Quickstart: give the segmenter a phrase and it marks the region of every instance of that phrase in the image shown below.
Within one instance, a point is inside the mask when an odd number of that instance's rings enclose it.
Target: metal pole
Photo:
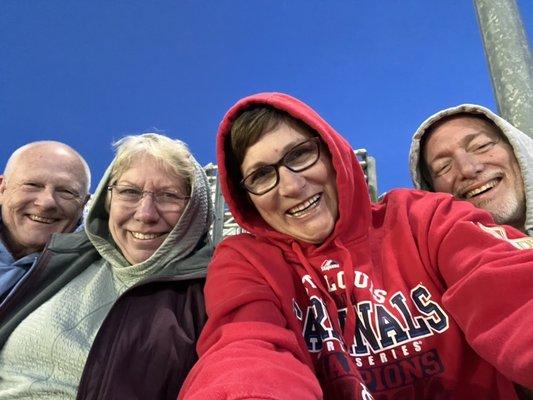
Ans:
[[[499,113],[504,118],[528,135],[533,138],[533,62],[526,34],[521,19],[516,0],[474,0],[476,10],[492,80],[492,85],[494,90]]]

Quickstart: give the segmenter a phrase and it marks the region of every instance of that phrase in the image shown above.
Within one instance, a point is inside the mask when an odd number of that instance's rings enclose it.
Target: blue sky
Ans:
[[[349,1],[288,0],[148,1],[57,1],[3,0],[0,4],[0,165],[4,165],[13,150],[30,141],[48,139],[64,141],[77,149],[92,167],[94,188],[112,157],[111,142],[127,134],[158,130],[185,141],[202,164],[215,161],[214,146],[217,127],[226,110],[239,98],[259,91],[283,91],[300,98],[310,104],[356,147],[365,147],[377,160],[379,192],[398,187],[411,187],[407,159],[410,137],[418,125],[430,114],[440,109],[465,102],[479,103],[496,110],[480,34],[472,1],[457,0]],[[533,30],[533,1],[517,0],[530,38]]]

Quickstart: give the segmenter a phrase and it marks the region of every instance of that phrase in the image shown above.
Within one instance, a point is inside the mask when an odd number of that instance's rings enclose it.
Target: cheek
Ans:
[[[516,187],[519,187],[522,192],[524,191],[523,186],[524,188],[524,181],[522,176],[522,172],[516,160],[511,160],[512,166],[511,170],[512,170],[514,182]]]
[[[115,228],[115,224],[113,219],[112,221],[111,217],[108,222],[108,226],[109,232],[110,232],[112,237],[115,239],[116,234],[115,233],[116,229]]]
[[[269,214],[276,212],[276,202],[271,193],[268,193],[261,196],[250,196],[251,202],[259,213],[264,218],[269,216]],[[274,192],[277,189],[273,189]]]
[[[65,207],[63,207],[64,212],[68,220],[69,219],[73,219],[77,220],[81,215],[83,212],[84,207],[82,206],[78,207],[77,205],[73,204],[69,204],[69,206]]]
[[[31,199],[26,198],[23,196],[12,195],[14,196],[7,196],[4,201],[3,204],[5,207],[13,211],[21,209],[30,204],[31,204]]]
[[[505,146],[495,148],[489,155],[490,157],[490,163],[496,166],[504,168],[519,169],[517,161],[512,150],[510,146],[505,145]]]
[[[111,208],[110,211],[109,219],[108,224],[109,229],[112,234],[116,234],[120,232],[122,228],[122,226],[127,219],[127,217],[126,213],[121,212],[118,210]]]
[[[336,174],[335,171],[331,168],[326,168],[324,172],[324,176],[326,176],[326,180],[325,185],[331,187],[336,194],[337,190]]]
[[[112,239],[119,248],[123,251],[123,248],[126,241],[126,236],[125,238],[124,232],[117,223],[117,221],[110,218],[108,224],[110,235]]]
[[[329,190],[332,203],[331,207],[334,209],[332,210],[335,215],[335,219],[337,217],[338,211],[338,194],[336,185],[331,185]]]
[[[442,177],[438,177],[433,179],[433,188],[435,192],[440,192],[451,193],[453,190],[453,176],[449,175],[451,176]]]
[[[175,227],[179,221],[180,218],[183,213],[182,213],[170,218],[165,218],[164,220],[165,222],[171,229]]]

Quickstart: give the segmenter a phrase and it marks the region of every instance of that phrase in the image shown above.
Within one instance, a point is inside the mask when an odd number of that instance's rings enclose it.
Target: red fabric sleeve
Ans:
[[[479,224],[498,229],[489,214],[466,203],[447,199],[440,202],[433,212],[430,225],[426,227],[422,241],[427,241],[428,256],[432,265],[436,267],[447,287],[443,297],[443,304],[462,329],[468,342],[477,353],[509,379],[529,388],[533,388],[533,249],[521,250],[512,245],[509,239],[523,237],[522,233],[510,227],[504,227],[502,231],[507,238],[498,238],[482,229]]]
[[[282,305],[264,276],[240,253],[225,243],[220,244],[210,265],[205,291],[208,317],[208,322],[199,340],[198,349],[200,358],[187,379],[178,398],[187,400],[224,399],[232,400],[243,399],[322,399],[322,393],[317,379],[309,364],[309,355],[303,351],[294,331],[290,329],[282,311]]]

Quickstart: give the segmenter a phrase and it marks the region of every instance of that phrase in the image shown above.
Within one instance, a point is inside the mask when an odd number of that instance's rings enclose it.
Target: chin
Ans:
[[[325,241],[330,235],[333,230],[333,226],[331,229],[327,229],[319,230],[320,233],[317,234],[316,232],[313,234],[308,236],[306,235],[300,236],[300,240],[301,240],[308,243],[319,245]]]

